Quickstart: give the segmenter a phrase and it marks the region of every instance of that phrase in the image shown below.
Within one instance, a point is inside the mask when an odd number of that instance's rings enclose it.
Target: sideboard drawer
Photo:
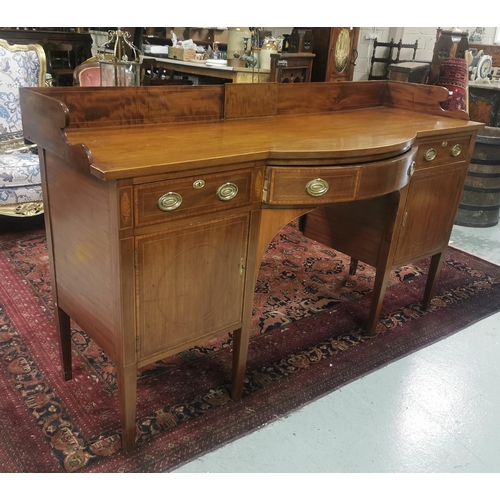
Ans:
[[[251,190],[253,174],[251,168],[221,173],[196,176],[138,185],[134,187],[134,203],[135,223],[136,227],[147,225],[177,218],[243,206],[251,202]]]
[[[291,204],[298,205],[318,205],[345,202],[379,196],[399,190],[408,183],[415,169],[415,155],[418,149],[414,147],[405,153],[389,159],[347,166],[315,167],[296,167],[268,166],[266,171],[263,201],[268,204],[283,205]]]
[[[471,140],[471,136],[467,136],[453,137],[444,139],[423,141],[419,143],[419,150],[416,159],[416,169],[431,167],[437,165],[453,163],[467,160]]]
[[[271,166],[266,169],[266,176],[265,189],[263,195],[263,201],[270,204],[301,204],[305,205],[329,203],[352,200],[355,196],[361,170],[360,166],[350,167],[295,168]]]

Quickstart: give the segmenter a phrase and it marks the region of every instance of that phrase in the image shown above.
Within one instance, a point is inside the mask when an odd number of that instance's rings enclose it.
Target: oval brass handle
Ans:
[[[229,182],[227,182],[219,187],[216,192],[216,194],[219,200],[224,201],[228,201],[232,199],[236,196],[238,192],[238,188],[236,184]]]
[[[426,161],[430,161],[434,160],[437,154],[436,150],[432,148],[431,147],[424,155],[425,162]]]
[[[415,169],[415,161],[413,161],[410,165],[408,169],[407,174],[410,177],[412,177],[414,173]]]
[[[328,182],[320,178],[318,178],[308,182],[306,185],[306,190],[308,194],[312,196],[317,197],[324,195],[328,191],[329,187]]]
[[[157,205],[160,210],[165,211],[172,211],[176,209],[181,205],[182,201],[182,197],[180,194],[173,192],[168,192],[159,198]]]
[[[451,149],[450,153],[452,157],[456,157],[460,155],[462,151],[462,148],[460,144],[455,144]]]

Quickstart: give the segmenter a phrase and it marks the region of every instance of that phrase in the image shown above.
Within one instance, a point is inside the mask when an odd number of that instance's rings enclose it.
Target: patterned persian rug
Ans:
[[[393,271],[376,334],[368,337],[363,328],[368,312],[375,269],[361,263],[355,276],[348,275],[349,257],[304,237],[293,223],[277,233],[262,262],[255,295],[253,325],[244,396],[237,404],[230,399],[231,356],[232,336],[227,335],[144,368],[138,375],[137,449],[127,457],[121,451],[118,401],[114,365],[77,325],[73,323],[73,380],[62,381],[53,312],[46,240],[44,228],[0,234],[0,472],[161,472],[170,470],[281,417],[371,371],[452,334],[500,309],[500,267],[450,247],[431,309],[424,313],[419,307],[426,278],[427,260]]]

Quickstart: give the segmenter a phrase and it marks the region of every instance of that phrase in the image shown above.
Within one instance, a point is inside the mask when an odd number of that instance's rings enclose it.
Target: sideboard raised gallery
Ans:
[[[135,446],[137,369],[227,332],[234,331],[232,395],[236,400],[242,397],[255,282],[261,259],[271,239],[280,228],[301,215],[303,232],[353,257],[353,272],[358,259],[376,266],[376,277],[365,329],[372,333],[376,327],[391,268],[431,256],[429,275],[421,307],[430,306],[448,242],[477,133],[484,125],[469,121],[467,113],[443,111],[439,105],[448,96],[444,88],[387,81],[284,84],[272,83],[190,87],[78,88],[32,88],[20,89],[25,137],[38,145],[43,176],[45,212],[53,291],[64,378],[71,379],[70,317],[116,362],[124,450],[129,453]]]

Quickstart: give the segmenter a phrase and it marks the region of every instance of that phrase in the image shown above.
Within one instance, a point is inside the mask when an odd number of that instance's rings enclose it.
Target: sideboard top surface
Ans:
[[[151,174],[235,162],[265,160],[285,160],[290,157],[302,159],[305,165],[316,160],[330,160],[334,163],[347,157],[368,161],[374,155],[385,153],[392,157],[407,150],[418,133],[429,134],[446,129],[452,131],[462,128],[465,123],[449,119],[435,120],[426,115],[387,108],[377,108],[319,115],[256,118],[251,120],[210,123],[188,123],[161,126],[149,125],[99,129],[74,129],[67,132],[68,141],[73,144],[83,143],[89,147],[92,155],[92,167],[97,175],[105,179]],[[116,151],[121,151],[118,159]]]
[[[382,82],[365,82],[361,85],[349,83],[281,85],[275,84],[238,84],[205,88],[185,88],[160,93],[138,88],[133,92],[117,88],[100,90],[71,89],[67,91],[56,89],[29,89],[21,94],[25,136],[43,147],[60,149],[84,146],[88,157],[87,167],[93,175],[106,180],[158,174],[251,161],[285,161],[292,158],[303,162],[304,166],[322,163],[341,164],[350,159],[356,162],[370,161],[375,158],[395,156],[407,150],[418,136],[432,136],[448,131],[455,134],[481,128],[482,124],[469,121],[466,113],[448,113],[439,108],[438,100],[446,96],[446,91],[440,87]],[[59,137],[49,130],[61,129]],[[36,120],[47,127],[34,125]]]

